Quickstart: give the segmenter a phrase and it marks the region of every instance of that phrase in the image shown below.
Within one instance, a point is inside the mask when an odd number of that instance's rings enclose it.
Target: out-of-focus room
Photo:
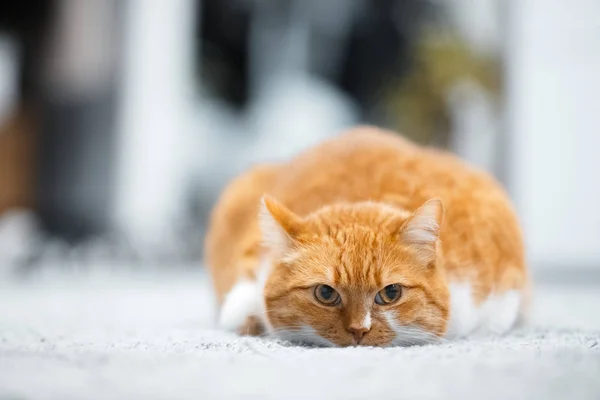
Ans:
[[[51,0],[3,2],[0,6],[0,398],[307,398],[316,390],[338,397],[359,398],[395,387],[403,375],[408,398],[515,396],[519,398],[598,398],[600,366],[600,208],[600,167],[598,122],[600,81],[600,1],[483,0]],[[373,376],[363,370],[388,361],[388,354],[306,349],[220,334],[214,326],[214,301],[203,263],[203,239],[211,209],[225,185],[240,172],[258,162],[287,159],[310,146],[361,123],[389,128],[419,143],[448,149],[493,175],[506,187],[523,225],[528,260],[534,279],[532,326],[507,338],[424,349],[393,349],[399,372]],[[306,370],[326,360],[346,368]],[[329,379],[347,383],[346,392],[331,391]],[[423,381],[420,374],[433,368],[439,379]],[[356,379],[373,382],[361,387]]]

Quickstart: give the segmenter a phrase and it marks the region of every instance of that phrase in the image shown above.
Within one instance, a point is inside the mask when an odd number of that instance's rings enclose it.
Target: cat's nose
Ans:
[[[359,344],[361,340],[362,340],[364,336],[370,329],[369,327],[363,326],[351,326],[346,329],[353,335],[356,344]]]

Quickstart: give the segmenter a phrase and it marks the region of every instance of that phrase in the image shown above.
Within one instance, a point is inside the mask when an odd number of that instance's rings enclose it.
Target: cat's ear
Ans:
[[[287,250],[294,239],[300,234],[302,227],[302,219],[271,196],[264,195],[261,200],[259,219],[260,228],[264,244],[269,248],[281,254]]]
[[[429,263],[435,261],[437,243],[443,218],[444,208],[441,199],[437,198],[433,198],[426,202],[418,209],[405,221],[400,229],[400,238],[402,242],[415,248],[418,256],[424,263]]]

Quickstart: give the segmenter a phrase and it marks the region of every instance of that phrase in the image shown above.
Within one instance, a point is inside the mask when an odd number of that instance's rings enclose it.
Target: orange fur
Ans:
[[[393,343],[399,329],[418,328],[420,337],[444,335],[448,329],[450,306],[449,282],[468,282],[473,286],[473,304],[479,304],[491,295],[526,288],[527,278],[522,241],[518,222],[505,193],[492,177],[467,165],[451,154],[436,149],[420,147],[392,133],[369,127],[359,127],[306,151],[287,163],[257,166],[230,183],[214,209],[206,242],[206,258],[220,303],[240,278],[256,280],[261,264],[267,264],[267,274],[262,295],[265,315],[249,316],[249,323],[256,325],[256,318],[261,318],[265,327],[274,332],[309,327],[320,337],[335,345],[387,345]],[[341,295],[341,304],[332,307],[321,304],[314,297],[315,285],[328,284]],[[373,301],[378,291],[391,284],[401,284],[401,300],[389,305],[378,305]],[[258,212],[262,195],[266,194],[261,217]],[[357,329],[366,331],[359,341],[353,332]]]

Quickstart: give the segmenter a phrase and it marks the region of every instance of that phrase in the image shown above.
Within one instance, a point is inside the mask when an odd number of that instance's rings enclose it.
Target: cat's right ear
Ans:
[[[434,198],[427,201],[410,216],[404,223],[401,228],[401,238],[402,242],[415,248],[419,257],[423,262],[428,264],[435,260],[441,224],[443,219],[444,209],[441,199]]]
[[[284,253],[288,249],[295,238],[300,234],[302,227],[302,219],[271,196],[264,195],[261,200],[259,216],[259,223],[264,245],[268,248],[280,254]]]

